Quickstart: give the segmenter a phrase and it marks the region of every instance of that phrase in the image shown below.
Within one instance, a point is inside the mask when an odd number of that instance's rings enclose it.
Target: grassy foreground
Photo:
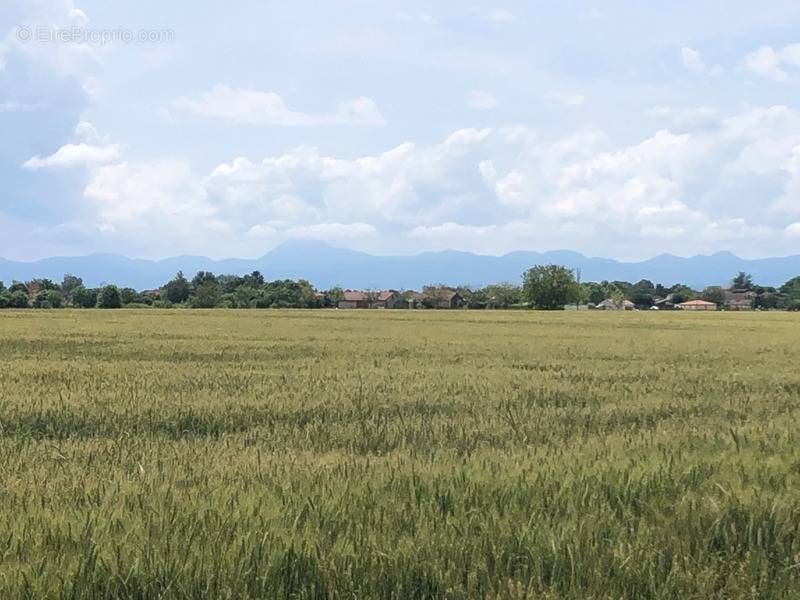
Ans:
[[[0,597],[60,598],[783,598],[800,594],[800,316],[791,314],[552,314],[531,312],[212,311],[0,312]]]

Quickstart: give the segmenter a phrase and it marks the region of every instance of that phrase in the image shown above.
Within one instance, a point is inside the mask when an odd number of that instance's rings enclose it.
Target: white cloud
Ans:
[[[145,243],[167,236],[178,246],[188,240],[195,244],[203,236],[224,234],[230,230],[229,224],[219,219],[217,213],[208,201],[202,181],[193,174],[187,162],[178,160],[167,160],[143,163],[124,162],[100,167],[94,171],[83,195],[95,205],[98,228]]]
[[[498,102],[495,96],[488,92],[480,90],[474,90],[467,95],[467,104],[472,108],[476,110],[490,110],[496,108],[498,104]]]
[[[681,59],[685,68],[696,74],[706,74],[714,76],[721,75],[725,70],[722,66],[718,65],[709,66],[704,61],[701,56],[700,52],[690,47],[683,47],[681,50]]]
[[[110,143],[109,139],[100,137],[92,124],[88,122],[82,122],[77,125],[73,135],[74,143],[69,143],[62,146],[54,153],[46,157],[34,156],[23,163],[23,168],[33,170],[55,168],[57,169],[92,166],[110,163],[119,160],[121,153],[121,146]]]
[[[800,237],[800,222],[795,222],[786,227],[786,233],[792,237]]]
[[[524,126],[459,130],[434,145],[403,143],[382,153],[352,158],[327,155],[310,146],[257,160],[239,156],[202,174],[182,160],[137,162],[129,161],[90,165],[84,196],[95,215],[92,221],[98,233],[144,247],[157,255],[190,251],[214,255],[261,254],[267,247],[293,237],[321,239],[377,251],[459,248],[494,253],[523,248],[567,247],[591,252],[600,245],[606,254],[648,256],[666,251],[687,254],[749,244],[781,252],[797,232],[797,215],[800,211],[800,114],[784,106],[746,110],[731,117],[716,117],[716,125],[678,132],[667,127],[629,146],[616,146],[602,132],[584,131],[551,140]],[[88,123],[77,127],[73,146],[109,145]]]
[[[172,102],[172,108],[196,114],[250,124],[285,126],[311,126],[348,124],[353,125],[378,126],[386,125],[373,99],[362,97],[340,103],[335,111],[329,114],[316,114],[293,111],[287,107],[282,97],[276,93],[232,88],[225,85],[218,85],[197,99],[182,97]]]
[[[785,81],[789,79],[789,74],[784,67],[800,67],[800,43],[786,45],[783,49],[776,50],[770,46],[764,46],[746,56],[745,61],[746,68],[753,73],[763,77],[777,81]]]
[[[6,54],[14,54],[46,66],[59,77],[77,77],[81,79],[89,77],[101,62],[102,49],[86,43],[75,42],[65,43],[55,43],[45,40],[39,40],[38,35],[34,35],[32,39],[23,41],[17,37],[17,27],[25,27],[34,33],[40,29],[67,30],[73,27],[83,27],[89,22],[85,12],[75,6],[73,0],[41,0],[36,2],[24,3],[22,13],[23,18],[6,37]]]
[[[351,242],[355,238],[360,238],[374,236],[378,233],[376,228],[372,225],[365,223],[351,223],[347,224],[339,223],[317,223],[315,224],[292,227],[286,230],[286,235],[291,238],[299,238],[325,240],[339,242]]]
[[[44,158],[37,156],[31,158],[22,164],[24,168],[31,170],[50,168],[67,168],[108,163],[118,160],[120,156],[119,147],[114,145],[102,147],[83,144],[67,144],[61,147],[53,154]]]
[[[695,73],[704,73],[707,68],[706,64],[702,60],[699,52],[689,47],[683,47],[681,50],[681,56],[684,67]]]

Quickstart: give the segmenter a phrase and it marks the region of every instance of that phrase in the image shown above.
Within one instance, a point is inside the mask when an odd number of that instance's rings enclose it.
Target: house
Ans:
[[[396,308],[399,303],[399,296],[397,292],[392,290],[377,292],[365,292],[354,290],[345,290],[343,299],[337,303],[338,308],[345,309],[391,308]]]
[[[678,305],[680,309],[688,311],[717,311],[717,304],[712,302],[708,302],[703,300],[693,300],[691,301],[685,302]]]
[[[635,310],[635,304],[629,300],[624,300],[620,302],[617,302],[612,299],[606,299],[598,304],[596,307],[597,310]]]
[[[727,289],[723,291],[725,302],[725,308],[735,311],[748,311],[753,309],[753,302],[755,295],[752,291],[735,289]]]
[[[374,300],[371,304],[371,308],[379,308],[390,309],[397,308],[401,301],[398,292],[393,290],[388,290],[379,292]]]
[[[424,308],[424,304],[423,302],[425,298],[424,294],[416,291],[411,290],[405,292],[405,296],[407,301],[408,308]]]
[[[464,303],[463,299],[457,291],[449,288],[438,288],[433,294],[429,296],[433,301],[433,307],[439,309],[457,309],[462,307]]]
[[[656,298],[654,301],[653,308],[660,310],[675,310],[675,305],[670,294],[667,298]]]
[[[343,298],[337,303],[337,307],[341,309],[354,309],[363,308],[361,309],[369,308],[370,303],[365,293],[360,291],[352,290],[346,290],[343,294]]]

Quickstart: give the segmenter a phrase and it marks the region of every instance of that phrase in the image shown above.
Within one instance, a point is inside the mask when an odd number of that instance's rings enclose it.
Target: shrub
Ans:
[[[122,303],[119,290],[115,285],[107,285],[100,291],[97,303],[97,307],[103,309],[118,309],[122,307]]]

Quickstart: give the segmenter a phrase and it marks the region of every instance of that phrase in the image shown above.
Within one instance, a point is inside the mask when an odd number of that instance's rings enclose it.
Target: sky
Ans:
[[[499,255],[516,250],[570,249],[592,255],[635,261],[666,252],[683,256],[727,250],[747,258],[800,254],[800,8],[798,1],[678,0],[666,3],[609,0],[408,2],[273,0],[167,2],[152,0],[3,0],[0,27],[0,257],[16,260],[107,252],[148,259],[190,254],[213,257],[257,257],[289,239],[311,239],[378,254],[404,254],[451,249]]]

